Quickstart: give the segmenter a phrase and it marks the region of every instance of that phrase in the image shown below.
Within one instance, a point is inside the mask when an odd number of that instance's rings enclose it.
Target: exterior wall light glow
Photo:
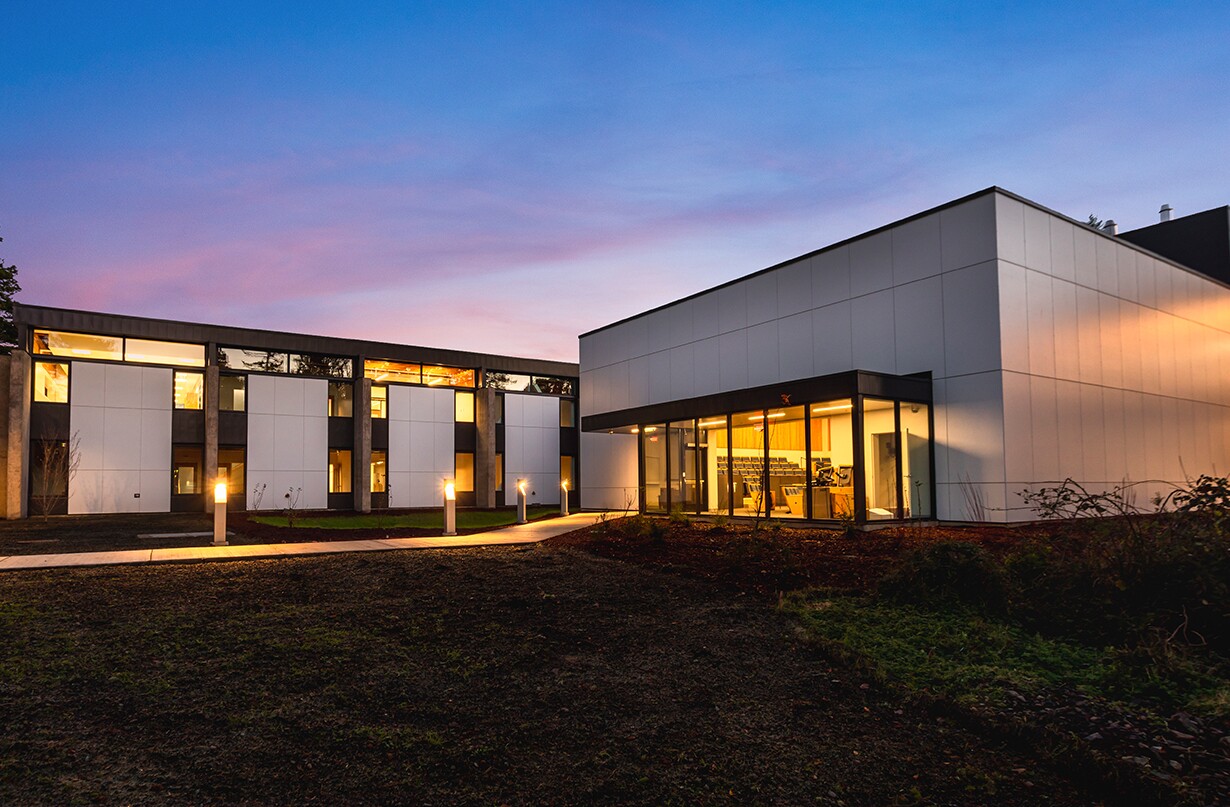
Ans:
[[[444,536],[456,536],[456,493],[454,480],[445,478],[444,485]]]
[[[561,481],[561,497],[560,512],[561,516],[569,516],[568,487],[568,480],[565,479]]]
[[[226,527],[228,482],[224,476],[218,476],[214,488],[214,520],[213,545],[222,546],[227,544],[226,535]]]
[[[518,478],[516,483],[517,495],[517,524],[527,524],[526,499],[528,480],[522,478]]]

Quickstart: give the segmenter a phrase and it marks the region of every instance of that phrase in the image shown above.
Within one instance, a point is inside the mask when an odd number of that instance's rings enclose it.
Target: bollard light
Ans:
[[[518,479],[516,484],[517,492],[517,524],[523,524],[527,523],[526,498],[526,494],[528,483],[527,479]]]
[[[566,479],[561,481],[561,499],[560,512],[561,516],[569,516],[568,489],[568,482]]]
[[[444,536],[456,536],[456,498],[455,485],[454,481],[446,478],[444,486]]]
[[[214,524],[213,545],[218,546],[227,545],[226,534],[226,508],[228,488],[226,479],[220,477],[214,487]]]

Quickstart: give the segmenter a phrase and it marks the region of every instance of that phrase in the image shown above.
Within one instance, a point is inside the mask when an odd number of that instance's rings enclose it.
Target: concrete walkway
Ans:
[[[456,548],[537,543],[549,538],[589,526],[605,516],[618,517],[625,514],[585,512],[559,518],[549,519],[456,537],[419,537],[249,545],[211,546],[144,549],[0,557],[0,571],[65,567],[211,561],[265,558],[338,553],[440,548]]]

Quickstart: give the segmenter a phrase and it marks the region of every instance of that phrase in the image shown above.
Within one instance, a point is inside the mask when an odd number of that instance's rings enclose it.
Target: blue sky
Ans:
[[[543,4],[9,3],[0,37],[0,255],[18,264],[26,302],[154,316],[575,360],[577,334],[996,183],[1080,219],[1093,211],[1128,228],[1152,223],[1163,201],[1185,215],[1230,201],[1230,4],[843,3]]]

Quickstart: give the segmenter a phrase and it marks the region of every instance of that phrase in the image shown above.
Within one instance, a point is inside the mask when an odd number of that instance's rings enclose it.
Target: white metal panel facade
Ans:
[[[389,432],[388,469],[389,501],[391,507],[436,507],[442,504],[444,478],[453,478],[455,470],[454,425],[455,417],[453,389],[423,388],[390,385],[388,392],[388,420]]]
[[[171,474],[171,419],[173,372],[169,369],[74,361],[70,377],[70,434],[79,439],[80,465],[69,487],[68,510],[70,514],[125,512],[167,512],[170,508]]]
[[[507,502],[515,502],[517,478],[528,480],[528,499],[531,503],[558,504],[560,500],[560,468],[559,399],[555,397],[506,393],[504,407],[504,442],[505,498]]]
[[[250,374],[247,383],[248,440],[247,453],[247,509],[281,509],[287,506],[287,494],[298,499],[297,507],[301,509],[324,509],[327,505],[328,475],[328,382],[323,379],[270,376]]]

